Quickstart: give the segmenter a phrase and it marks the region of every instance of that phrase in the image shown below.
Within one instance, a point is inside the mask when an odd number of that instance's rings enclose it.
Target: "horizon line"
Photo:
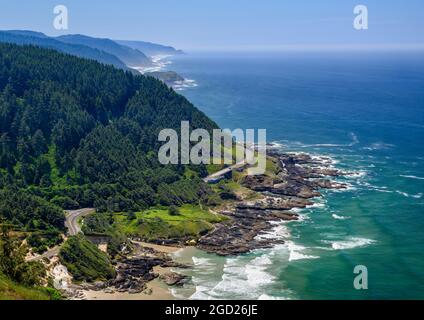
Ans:
[[[197,52],[300,52],[318,52],[361,51],[424,51],[424,43],[350,43],[316,44],[279,44],[227,46],[209,46],[175,45],[154,40],[128,39],[124,41],[139,41],[173,47],[177,50]],[[26,31],[40,33],[52,38],[58,37],[56,35],[52,35],[44,32],[28,29],[0,29],[0,31],[6,32],[13,31]],[[110,37],[91,35],[84,33],[65,33],[61,35],[81,35],[96,38],[105,39],[109,39],[113,41],[119,41],[121,40]]]
[[[352,51],[358,52],[363,51],[371,52],[374,51],[424,51],[424,43],[389,43],[385,44],[322,44],[324,45],[316,44],[300,44],[278,45],[255,45],[233,46],[191,46],[182,46],[182,51],[203,52],[278,52],[297,52],[301,51],[306,52],[329,52]]]

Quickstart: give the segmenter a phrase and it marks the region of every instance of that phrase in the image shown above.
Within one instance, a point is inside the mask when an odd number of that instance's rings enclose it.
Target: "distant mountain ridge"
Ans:
[[[27,36],[31,36],[41,38],[49,38],[48,36],[40,32],[28,30],[6,30],[3,32],[7,32],[16,35]]]
[[[0,31],[0,42],[7,43],[11,43],[21,45],[33,45],[50,49],[54,49],[63,53],[66,53],[80,57],[98,61],[105,64],[109,64],[121,69],[129,70],[125,63],[115,56],[104,51],[87,46],[78,44],[72,44],[60,41],[54,38],[50,38],[42,33],[38,32],[22,30],[11,30],[9,31]]]
[[[166,46],[154,43],[142,41],[122,40],[114,40],[119,44],[124,45],[129,47],[135,49],[139,50],[145,54],[150,57],[160,55],[176,55],[185,53],[181,50],[178,50],[171,46]]]
[[[88,46],[114,55],[124,62],[128,67],[137,66],[146,66],[151,65],[151,60],[142,52],[136,49],[132,48],[128,46],[122,45],[112,40],[105,38],[96,38],[78,34],[73,35],[67,35],[56,37],[57,40],[67,43]]]
[[[56,50],[61,52],[111,65],[134,74],[143,73],[140,69],[149,68],[156,65],[153,56],[167,56],[183,54],[183,52],[172,47],[143,41],[117,41],[106,38],[97,38],[79,34],[72,34],[55,37],[50,37],[40,32],[25,30],[8,30],[6,31],[0,31],[0,42],[11,43],[21,45],[32,45]],[[173,86],[175,83],[185,81],[181,76],[171,71],[156,71],[155,73],[146,73],[164,82],[169,86]]]

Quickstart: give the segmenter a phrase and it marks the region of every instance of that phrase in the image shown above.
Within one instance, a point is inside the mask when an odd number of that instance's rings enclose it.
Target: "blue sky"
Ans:
[[[267,0],[148,0],[122,0],[118,1],[84,0],[46,0],[38,1],[30,0],[8,1],[2,0],[0,8],[0,29],[28,29],[40,31],[50,35],[56,35],[66,33],[80,33],[95,36],[117,39],[146,40],[171,45],[183,49],[273,49],[286,46],[377,46],[389,45],[406,46],[424,45],[424,1],[420,0]],[[69,31],[59,32],[53,28],[53,7],[59,4],[65,4],[69,10]],[[369,29],[365,31],[356,31],[352,25],[354,17],[353,8],[359,4],[367,5],[369,12]]]

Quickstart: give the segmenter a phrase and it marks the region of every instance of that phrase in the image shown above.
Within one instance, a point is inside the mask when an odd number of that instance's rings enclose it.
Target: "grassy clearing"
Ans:
[[[271,177],[275,177],[278,171],[278,164],[277,164],[275,159],[268,157],[267,156],[266,163],[266,170],[265,174],[271,176]]]
[[[261,195],[247,188],[242,186],[240,182],[241,178],[245,176],[247,172],[233,172],[233,180],[224,180],[218,183],[219,184],[212,185],[213,190],[219,194],[224,191],[225,192],[231,192],[236,195],[238,199],[251,200],[260,199]],[[223,200],[221,206],[225,206],[229,204],[233,203],[234,200]]]
[[[0,300],[50,300],[51,296],[47,290],[42,288],[28,288],[24,286],[17,284],[6,277],[0,273]]]
[[[179,210],[179,215],[171,215],[167,207],[162,207],[152,208],[142,212],[138,212],[131,218],[126,214],[114,214],[114,226],[120,231],[129,236],[135,236],[147,240],[168,239],[181,238],[179,239],[190,238],[196,239],[200,236],[213,228],[213,224],[223,221],[228,218],[221,215],[215,214],[198,206],[190,205],[183,205]]]
[[[206,167],[209,175],[213,174],[225,168],[224,165],[220,164],[208,164]]]

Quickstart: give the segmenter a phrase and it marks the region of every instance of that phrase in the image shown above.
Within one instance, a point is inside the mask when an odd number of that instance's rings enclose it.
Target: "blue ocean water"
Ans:
[[[286,244],[237,257],[222,258],[194,250],[192,260],[195,266],[191,273],[196,291],[190,298],[311,299],[385,299],[424,298],[424,55],[416,53],[342,53],[299,54],[293,53],[191,54],[173,59],[171,69],[196,82],[197,86],[179,91],[223,128],[266,128],[268,141],[282,144],[283,150],[331,156],[334,166],[356,173],[340,180],[350,184],[349,190],[341,192],[330,191],[312,207],[301,211],[302,221],[277,225],[272,236],[286,238]],[[353,285],[354,275],[353,270],[358,264],[368,268],[368,290],[356,290]]]

